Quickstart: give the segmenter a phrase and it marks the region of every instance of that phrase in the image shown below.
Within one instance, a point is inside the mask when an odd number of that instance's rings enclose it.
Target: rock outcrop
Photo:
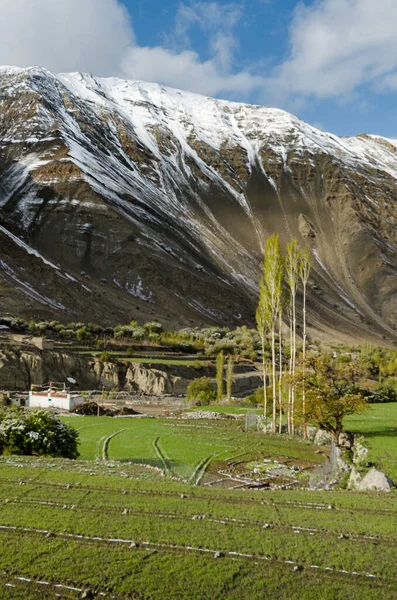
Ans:
[[[361,480],[356,483],[356,489],[360,491],[378,491],[389,492],[393,489],[394,485],[392,481],[384,473],[380,471],[375,468],[371,468],[365,476]]]
[[[203,376],[215,377],[215,372],[213,367],[197,367],[184,365],[140,363],[132,361],[102,362],[85,355],[74,354],[58,351],[31,351],[23,350],[0,350],[0,389],[26,391],[32,384],[43,385],[51,381],[61,383],[67,382],[69,377],[77,381],[73,388],[81,390],[95,390],[104,387],[108,390],[121,390],[153,396],[174,395],[185,395],[190,381]],[[248,367],[239,367],[233,386],[233,395],[248,394],[261,385],[261,378],[259,373],[244,371]]]

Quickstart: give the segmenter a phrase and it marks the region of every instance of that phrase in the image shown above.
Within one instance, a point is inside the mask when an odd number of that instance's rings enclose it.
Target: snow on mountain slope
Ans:
[[[97,78],[79,73],[55,75],[41,68],[21,69],[3,66],[0,70],[0,203],[2,223],[7,232],[20,240],[49,261],[74,275],[76,291],[37,280],[36,271],[21,273],[41,293],[47,284],[69,314],[83,315],[88,312],[77,294],[80,287],[98,288],[95,307],[88,308],[110,322],[129,316],[156,315],[186,323],[217,321],[229,323],[253,319],[263,242],[271,231],[278,230],[284,243],[295,235],[313,251],[312,327],[320,331],[330,327],[344,332],[348,328],[359,335],[368,328],[391,337],[397,322],[396,284],[397,218],[395,203],[397,172],[397,142],[376,136],[341,138],[314,128],[282,110],[209,98],[149,83]],[[20,255],[23,245],[10,249],[8,258],[15,272],[24,267]],[[12,285],[8,274],[0,269],[0,277]],[[23,307],[25,311],[38,310],[36,305]]]

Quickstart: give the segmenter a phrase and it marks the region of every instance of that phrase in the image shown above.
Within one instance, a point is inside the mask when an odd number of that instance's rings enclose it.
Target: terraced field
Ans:
[[[165,474],[184,481],[197,482],[202,479],[212,481],[221,467],[225,470],[231,463],[241,465],[251,461],[274,458],[283,463],[296,463],[299,467],[308,471],[312,469],[324,460],[324,455],[318,453],[320,449],[299,439],[271,436],[265,437],[260,433],[244,431],[244,420],[227,420],[217,421],[172,419],[91,417],[64,417],[79,431],[81,440],[80,451],[82,459],[114,460],[153,466],[163,470]]]
[[[90,589],[93,597],[152,599],[191,598],[302,599],[374,598],[391,599],[397,597],[397,496],[344,492],[270,491],[224,490],[186,484],[163,478],[154,470],[128,464],[85,461],[45,460],[3,457],[0,461],[0,548],[0,597],[20,599],[47,598],[79,598],[84,590]]]
[[[297,439],[243,431],[244,420],[215,421],[138,418],[64,417],[80,430],[82,458],[77,461],[0,456],[0,599],[28,600],[54,598],[111,598],[117,600],[225,599],[334,600],[397,599],[397,494],[308,491],[300,488],[310,470],[324,460],[326,450]],[[370,421],[373,425],[372,449],[377,449],[395,408],[376,406]],[[266,474],[252,475],[252,463],[270,464],[274,474],[290,469],[294,478]],[[272,489],[263,483],[271,476],[285,489]],[[359,430],[365,426],[354,418],[351,423]],[[386,418],[375,436],[382,414]]]

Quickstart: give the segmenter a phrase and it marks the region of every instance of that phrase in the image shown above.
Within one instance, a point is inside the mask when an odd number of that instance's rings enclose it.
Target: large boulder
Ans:
[[[389,492],[394,486],[393,482],[382,472],[375,468],[371,468],[361,481],[356,484],[356,489],[362,491],[384,491]]]

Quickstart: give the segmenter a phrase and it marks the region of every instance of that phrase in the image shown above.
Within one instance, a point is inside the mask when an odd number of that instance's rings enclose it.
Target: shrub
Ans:
[[[76,339],[79,341],[83,341],[89,338],[90,336],[90,334],[85,327],[80,327],[76,332]]]
[[[149,342],[154,345],[160,345],[161,343],[161,335],[157,333],[151,333],[147,336]]]
[[[70,426],[65,424],[48,411],[41,409],[26,410],[13,408],[0,411],[0,453],[5,454],[32,455],[58,457],[74,459],[78,457],[78,432]]]
[[[106,341],[102,339],[98,339],[96,343],[96,346],[97,350],[104,351],[106,347]]]
[[[206,377],[202,377],[192,381],[189,385],[187,389],[187,400],[191,402],[196,402],[202,405],[207,405],[216,400],[216,393],[214,389],[210,378]]]
[[[163,330],[163,326],[157,321],[152,321],[144,324],[144,327],[146,334],[160,334]]]
[[[264,391],[263,386],[255,391],[244,399],[244,404],[255,407],[259,405],[263,407],[264,401]],[[272,389],[267,387],[268,393],[267,413],[269,417],[272,413],[272,404],[271,399]]]
[[[370,403],[378,403],[397,402],[397,391],[396,387],[392,384],[388,383],[383,384],[378,386],[376,390],[372,392],[365,392],[366,400]]]

